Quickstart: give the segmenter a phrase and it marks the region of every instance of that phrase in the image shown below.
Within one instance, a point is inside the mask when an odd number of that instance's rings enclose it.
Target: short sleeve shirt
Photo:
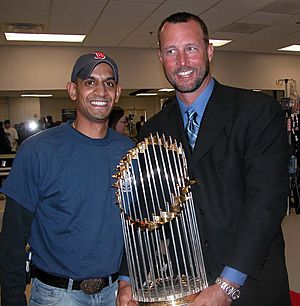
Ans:
[[[110,129],[106,137],[102,139],[92,139],[80,133],[71,127],[69,122],[54,128],[46,130],[29,138],[20,146],[11,171],[2,188],[2,192],[13,199],[27,209],[35,213],[35,217],[32,226],[29,242],[33,252],[33,262],[40,268],[49,273],[79,279],[107,276],[118,271],[123,249],[123,241],[119,209],[115,203],[115,189],[111,186],[114,182],[112,176],[120,160],[134,144],[130,139]]]

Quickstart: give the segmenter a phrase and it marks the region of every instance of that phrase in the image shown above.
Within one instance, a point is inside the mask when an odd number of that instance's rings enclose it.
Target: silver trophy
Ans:
[[[191,185],[196,182],[189,179],[186,159],[182,145],[171,138],[166,139],[164,135],[160,136],[157,134],[144,139],[121,160],[114,176],[117,180],[114,186],[118,189],[116,193],[116,201],[120,208],[126,255],[134,299],[138,301],[139,305],[187,305],[195,299],[199,292],[208,286],[203,259],[200,239],[191,191]]]

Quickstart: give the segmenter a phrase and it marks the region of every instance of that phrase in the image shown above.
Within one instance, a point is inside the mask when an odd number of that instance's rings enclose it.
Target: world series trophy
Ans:
[[[203,259],[200,239],[191,190],[191,185],[196,182],[188,178],[187,162],[184,151],[181,144],[171,138],[166,139],[164,135],[160,137],[157,133],[155,136],[151,135],[131,150],[127,154],[120,162],[117,168],[117,172],[114,176],[117,180],[113,187],[117,187],[116,196],[116,201],[120,208],[127,263],[132,286],[133,298],[141,305],[157,306],[168,305],[187,305],[192,302],[201,291],[208,286]]]

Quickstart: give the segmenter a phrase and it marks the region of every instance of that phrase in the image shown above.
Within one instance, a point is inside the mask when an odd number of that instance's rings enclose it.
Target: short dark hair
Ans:
[[[125,112],[121,107],[114,107],[111,112],[109,117],[109,121],[108,126],[113,129],[115,129],[116,125],[120,119],[124,116]]]
[[[167,23],[175,23],[173,24],[180,23],[185,23],[191,20],[193,20],[199,24],[203,32],[203,37],[206,44],[210,43],[209,42],[209,36],[207,27],[204,21],[198,17],[198,16],[191,13],[183,12],[178,12],[169,16],[162,21],[159,27],[157,34],[159,44],[160,46],[160,34],[164,25]]]
[[[11,123],[9,119],[6,119],[4,122],[4,124],[10,124]]]

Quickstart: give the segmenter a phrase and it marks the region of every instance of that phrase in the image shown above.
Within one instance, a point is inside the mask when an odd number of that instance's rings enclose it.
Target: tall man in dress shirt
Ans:
[[[209,286],[199,294],[191,305],[204,306],[226,306],[230,305],[253,306],[290,306],[289,289],[284,254],[284,243],[281,228],[281,223],[286,211],[286,201],[289,189],[288,166],[288,144],[283,113],[278,103],[264,94],[222,85],[211,77],[210,66],[214,50],[209,41],[207,28],[204,22],[195,15],[187,13],[176,13],[165,19],[161,24],[158,32],[159,46],[159,57],[168,80],[176,90],[176,98],[161,111],[146,122],[140,133],[141,139],[152,133],[158,132],[179,140],[185,149],[189,165],[190,177],[198,180],[198,184],[193,186],[193,195],[202,245],[205,264]],[[119,285],[119,305],[135,305],[132,298],[130,284],[122,280]]]

